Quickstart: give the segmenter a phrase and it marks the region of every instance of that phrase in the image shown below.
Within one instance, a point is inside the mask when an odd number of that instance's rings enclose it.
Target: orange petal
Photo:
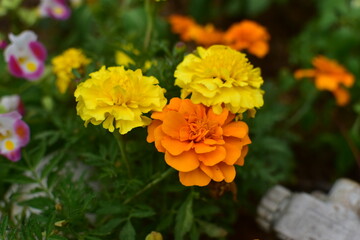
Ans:
[[[263,41],[258,41],[253,44],[250,45],[248,51],[256,56],[260,58],[262,58],[267,54],[269,50],[269,46],[267,42]]]
[[[211,152],[200,154],[198,154],[198,156],[199,160],[203,162],[204,164],[208,166],[212,166],[224,160],[226,155],[226,151],[224,147],[220,146],[217,146],[215,150]]]
[[[315,83],[316,87],[320,90],[327,90],[332,91],[338,88],[339,83],[338,83],[337,79],[330,75],[326,75],[322,74],[323,75],[318,75],[315,79]]]
[[[207,144],[201,143],[195,143],[195,147],[194,145],[195,151],[197,153],[205,153],[213,151],[216,149],[216,146],[211,146]]]
[[[193,150],[189,150],[191,151],[183,152],[182,154],[175,156],[171,155],[170,153],[166,151],[165,154],[165,160],[168,165],[179,171],[186,172],[192,171],[192,170],[196,169],[199,165],[200,164],[197,158],[197,156]]]
[[[202,171],[206,173],[212,180],[219,182],[223,180],[225,178],[221,170],[217,165],[211,166],[207,166],[203,164],[200,164],[200,167]]]
[[[185,186],[205,186],[209,184],[211,180],[211,178],[204,173],[201,169],[198,168],[190,172],[179,172],[179,178],[181,183]]]
[[[248,152],[248,146],[245,146],[242,148],[241,155],[238,160],[237,160],[235,164],[241,166],[245,165],[244,164],[244,159]]]
[[[187,99],[183,99],[182,102],[181,106],[179,108],[179,113],[185,114],[183,113],[192,114],[196,114],[196,107],[197,105],[192,102],[190,101],[192,100]]]
[[[236,138],[227,138],[227,139],[224,145],[223,145],[226,150],[226,158],[225,156],[224,162],[229,165],[232,165],[240,158],[243,146],[243,144],[241,140]]]
[[[157,120],[153,120],[149,126],[147,128],[148,135],[146,140],[150,143],[155,141],[155,138],[154,134],[155,128],[156,128],[161,125],[161,121]]]
[[[295,71],[294,76],[297,79],[306,78],[310,78],[315,77],[316,72],[315,71],[314,69],[303,69]]]
[[[219,167],[223,174],[225,179],[224,180],[229,183],[230,182],[231,182],[235,179],[236,173],[235,167],[232,165],[228,165],[224,163],[219,163],[217,166]]]
[[[336,102],[338,106],[344,106],[348,104],[350,100],[350,95],[348,91],[342,88],[339,88],[335,90],[334,89],[333,93],[336,99]]]
[[[187,124],[186,120],[185,120],[183,115],[181,113],[173,111],[168,111],[165,118],[163,121],[162,130],[163,128],[164,133],[174,138],[179,139],[180,135],[180,129],[186,126]]]
[[[154,132],[155,146],[159,152],[164,152],[166,151],[164,147],[162,146],[161,142],[162,138],[166,136],[163,132],[162,130],[162,126],[161,125],[156,128],[155,128]]]
[[[249,130],[247,125],[246,123],[241,121],[236,121],[238,122],[232,122],[223,127],[223,135],[226,136],[231,136],[239,138],[243,138],[247,135]]]
[[[166,114],[166,112],[154,112],[151,114],[151,118],[154,119],[163,120]]]
[[[227,125],[229,123],[235,118],[235,114],[229,113],[228,116],[223,125]]]
[[[185,151],[189,151],[193,145],[193,142],[187,141],[180,141],[176,139],[172,138],[168,136],[164,136],[161,141],[162,146],[167,150],[170,154],[175,156],[180,154],[184,152]]]
[[[167,110],[177,111],[179,110],[183,100],[179,98],[172,98],[169,103],[166,107]]]
[[[179,133],[179,140],[181,141],[185,141],[189,140],[190,134],[189,136],[190,130],[189,126],[185,126],[185,127],[180,128]]]

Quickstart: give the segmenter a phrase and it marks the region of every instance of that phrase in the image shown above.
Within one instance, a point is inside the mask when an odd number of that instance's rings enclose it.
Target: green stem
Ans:
[[[287,122],[286,125],[288,128],[292,126],[302,119],[301,118],[309,111],[310,107],[311,108],[314,101],[317,96],[318,92],[318,90],[316,89],[312,89],[308,94],[308,95],[303,104],[292,116]]]
[[[146,22],[147,20],[146,31],[144,41],[144,50],[148,50],[147,49],[149,46],[151,38],[151,36],[153,29],[153,21],[152,6],[150,2],[152,0],[145,0],[145,6],[144,6],[146,13]]]
[[[128,175],[131,179],[132,173],[131,175],[131,170],[129,162],[126,154],[126,150],[125,141],[122,135],[117,131],[115,131],[114,134],[116,140],[120,150],[121,158],[127,170]]]
[[[174,169],[170,168],[164,172],[158,177],[149,183],[143,188],[137,192],[132,196],[124,201],[124,204],[126,204],[133,200],[135,198],[143,193],[158,183],[164,179],[172,173],[174,172]]]

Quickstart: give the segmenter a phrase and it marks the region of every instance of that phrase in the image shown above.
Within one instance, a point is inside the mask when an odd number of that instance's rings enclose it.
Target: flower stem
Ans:
[[[131,178],[132,175],[130,166],[126,153],[126,146],[124,138],[118,131],[115,131],[114,134],[116,140],[120,150],[121,158],[127,170],[128,176]]]
[[[293,114],[291,118],[287,121],[286,126],[287,128],[291,127],[295,124],[300,121],[303,116],[307,113],[312,106],[312,105],[318,94],[317,89],[312,89],[314,90],[310,90],[303,104],[298,110],[298,111]]]
[[[124,201],[124,204],[126,204],[133,200],[135,198],[143,193],[158,183],[164,179],[172,173],[174,172],[174,169],[170,168],[164,172],[158,177],[149,183],[143,188],[137,192],[135,194]]]
[[[153,14],[152,10],[153,10],[152,6],[150,2],[150,0],[145,0],[145,6],[144,6],[146,13],[146,22],[147,20],[146,31],[144,41],[144,51],[145,49],[146,51],[149,46],[151,38],[151,36],[153,29]]]

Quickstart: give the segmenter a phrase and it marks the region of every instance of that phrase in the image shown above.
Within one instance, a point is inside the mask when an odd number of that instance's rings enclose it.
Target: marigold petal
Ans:
[[[301,69],[296,71],[295,70],[294,77],[297,79],[306,78],[310,78],[315,77],[316,71],[313,69]]]
[[[248,126],[245,122],[241,121],[236,121],[238,122],[233,122],[223,127],[223,135],[226,136],[231,136],[239,138],[244,138],[248,133]]]
[[[237,138],[227,138],[224,145],[223,145],[226,150],[226,156],[224,160],[225,163],[229,165],[232,165],[240,158],[243,146],[243,144],[241,140]]]
[[[216,149],[216,146],[211,146],[207,144],[203,143],[195,143],[194,148],[196,153],[205,153],[213,151]]]
[[[188,172],[179,172],[179,178],[181,183],[185,186],[205,186],[209,184],[211,180],[211,178],[203,172],[200,168],[196,168],[195,170]]]
[[[187,125],[187,123],[182,114],[178,112],[172,111],[168,112],[167,112],[166,116],[163,121],[162,130],[168,135],[174,138],[179,139],[180,135],[180,129],[185,126]]]
[[[230,182],[231,182],[235,179],[236,173],[235,167],[232,165],[228,165],[224,163],[219,163],[217,166],[219,167],[224,176],[224,180],[229,183]]]
[[[315,79],[315,83],[316,87],[320,90],[326,90],[333,91],[338,88],[339,83],[337,81],[333,76],[329,75],[320,74],[322,75],[317,75],[317,77]]]
[[[220,114],[215,114],[212,108],[208,111],[207,115],[209,120],[210,121],[214,121],[218,123],[219,125],[223,125],[228,117],[229,113],[229,112],[225,107]]]
[[[176,139],[172,138],[168,136],[164,136],[161,141],[162,146],[172,155],[175,156],[180,154],[184,152],[185,151],[189,151],[193,145],[193,142],[187,141],[180,141]]]
[[[350,95],[348,91],[342,88],[339,88],[335,90],[334,89],[333,93],[336,99],[336,102],[338,106],[344,106],[348,104],[350,100]]]
[[[162,126],[161,125],[157,127],[154,130],[155,145],[156,149],[160,152],[164,152],[167,150],[162,146],[161,141],[165,136],[166,136],[162,130]]]
[[[245,146],[242,148],[241,155],[238,160],[237,160],[235,164],[241,166],[245,165],[244,164],[244,159],[248,152],[248,146]]]
[[[250,45],[248,49],[249,53],[251,53],[260,58],[262,58],[267,54],[269,50],[269,46],[267,42],[263,41],[258,41]]]
[[[199,156],[199,160],[208,166],[212,166],[224,160],[226,155],[226,151],[224,147],[220,146],[217,146],[215,150],[213,151],[197,155]]]
[[[211,166],[207,166],[203,164],[200,165],[201,170],[205,173],[213,180],[219,182],[225,179],[224,175],[221,170],[218,166],[218,165]]]
[[[184,172],[188,172],[198,168],[199,164],[200,164],[198,159],[197,156],[194,151],[190,150],[191,151],[183,152],[183,153],[176,156],[171,155],[167,150],[165,153],[165,160],[168,165],[179,171]]]
[[[146,139],[148,143],[151,143],[155,141],[155,137],[154,133],[156,128],[162,124],[162,122],[158,120],[153,120],[149,126],[148,126],[147,130],[148,134],[147,139]]]

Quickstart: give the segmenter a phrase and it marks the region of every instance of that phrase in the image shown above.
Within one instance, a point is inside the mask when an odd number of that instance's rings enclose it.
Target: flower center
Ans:
[[[4,146],[6,150],[10,151],[14,150],[15,146],[14,142],[10,140],[8,140],[6,141]]]
[[[215,127],[216,124],[210,122],[206,119],[191,119],[191,116],[188,120],[189,133],[189,137],[188,139],[195,142],[200,142],[204,140],[205,138],[209,138],[213,134]]]

